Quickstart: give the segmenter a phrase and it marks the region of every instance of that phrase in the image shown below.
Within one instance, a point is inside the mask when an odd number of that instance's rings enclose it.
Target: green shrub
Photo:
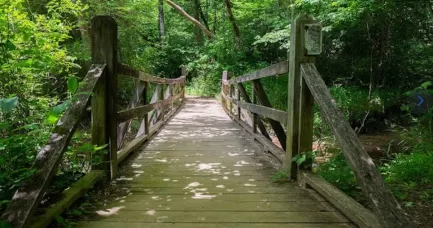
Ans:
[[[329,162],[324,163],[319,166],[318,171],[319,175],[332,184],[349,195],[358,200],[360,196],[359,188],[354,175],[351,169],[347,163],[342,153],[338,153],[331,158]]]
[[[368,93],[369,93],[368,89],[359,87],[341,86],[335,86],[330,88],[331,93],[333,97],[348,119],[353,120],[359,120],[363,118],[367,111],[369,111],[372,113],[384,113],[385,109],[390,106],[395,105],[395,102],[398,102],[400,95],[398,90],[389,90],[383,89],[372,92],[371,100],[369,100]]]
[[[187,94],[196,96],[207,97],[214,97],[218,95],[221,91],[221,80],[215,77],[208,76],[206,75],[202,75],[204,76],[200,76],[193,78],[187,87]]]
[[[401,154],[397,154],[394,160],[386,164],[381,168],[382,172],[385,177],[387,182],[391,184],[396,184],[414,182],[421,184],[433,184],[433,152],[425,153],[414,152],[414,153],[407,155]]]

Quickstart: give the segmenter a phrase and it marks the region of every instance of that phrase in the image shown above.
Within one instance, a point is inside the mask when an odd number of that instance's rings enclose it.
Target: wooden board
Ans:
[[[275,228],[288,227],[283,224],[279,223],[265,223],[267,224],[259,223],[227,223],[223,222],[219,223],[159,223],[148,223],[128,222],[127,225],[128,228],[222,228],[220,227],[229,228],[264,228],[262,227],[271,228]],[[348,223],[297,223],[299,224],[294,223],[290,224],[290,228],[342,228],[355,227]],[[95,222],[90,222],[84,223],[79,226],[81,228],[92,228],[96,227],[113,228],[117,228],[126,224],[119,222],[104,222],[99,221]]]
[[[190,99],[166,127],[136,155],[135,159],[126,164],[118,178],[111,183],[111,188],[118,190],[103,200],[107,204],[92,210],[95,216],[86,222],[79,223],[78,227],[104,227],[108,224],[114,224],[118,227],[133,227],[140,223],[144,227],[157,227],[165,224],[174,227],[206,227],[224,227],[227,223],[231,227],[241,227],[245,224],[261,227],[297,227],[319,227],[324,224],[330,224],[330,227],[346,227],[351,224],[346,218],[322,198],[317,198],[309,191],[302,189],[296,183],[274,184],[271,179],[275,171],[267,164],[253,156],[257,148],[248,133],[225,129],[241,129],[224,112],[219,104],[212,100]],[[194,126],[198,127],[205,123],[208,130],[188,136]],[[187,128],[177,127],[187,123]]]
[[[251,73],[238,77],[234,78],[229,81],[228,80],[228,84],[235,84],[250,81],[272,76],[276,76],[287,73],[288,71],[288,65],[289,65],[287,61],[283,61],[276,64],[270,66]]]
[[[117,73],[121,75],[127,76],[147,82],[151,82],[161,84],[174,84],[181,83],[185,80],[185,76],[180,77],[175,79],[162,78],[154,76],[138,71],[127,66],[122,64],[118,64],[117,68]]]
[[[301,174],[304,183],[308,186],[314,189],[318,192],[350,219],[356,223],[359,227],[364,228],[381,228],[381,226],[375,215],[343,192],[326,181],[320,177],[312,173],[306,172]]]
[[[76,201],[81,197],[98,182],[102,180],[104,176],[104,171],[91,171],[83,177],[73,184],[62,193],[63,197],[60,201],[56,202],[53,206],[47,209],[44,213],[33,218],[33,223],[29,226],[32,228],[44,228],[48,226],[53,219],[57,216],[59,216],[67,209]]]

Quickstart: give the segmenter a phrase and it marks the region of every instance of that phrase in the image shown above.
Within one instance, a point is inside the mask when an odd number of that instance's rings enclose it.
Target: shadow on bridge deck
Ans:
[[[261,227],[273,228],[278,227],[352,227],[349,221],[322,198],[310,190],[304,190],[294,183],[280,184],[272,183],[271,178],[274,169],[254,156],[257,149],[251,138],[230,120],[216,100],[188,99],[184,107],[147,146],[141,149],[136,156],[125,165],[122,175],[110,184],[117,193],[104,199],[107,203],[95,210],[95,217],[78,223],[78,227],[147,227],[164,228],[169,227],[190,228],[213,227],[246,227],[250,228]]]

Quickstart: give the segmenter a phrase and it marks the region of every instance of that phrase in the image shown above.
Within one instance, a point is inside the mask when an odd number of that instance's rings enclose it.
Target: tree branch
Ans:
[[[166,1],[169,5],[175,9],[186,19],[190,21],[196,26],[202,30],[207,36],[210,39],[214,39],[216,38],[214,34],[211,32],[204,26],[198,21],[187,13],[179,6],[172,1],[170,0],[166,0]]]

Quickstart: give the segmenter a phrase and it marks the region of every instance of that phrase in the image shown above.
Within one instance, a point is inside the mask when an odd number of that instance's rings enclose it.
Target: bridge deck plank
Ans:
[[[130,160],[124,167],[122,175],[110,184],[115,188],[121,189],[120,194],[106,200],[105,206],[95,209],[95,216],[79,223],[78,227],[88,228],[131,227],[177,228],[232,227],[247,228],[264,227],[272,228],[283,227],[316,227],[320,228],[337,227],[352,227],[350,222],[321,197],[316,197],[308,191],[298,187],[295,183],[281,184],[273,183],[271,179],[274,170],[257,159],[254,154],[258,150],[250,138],[229,119],[216,101],[199,99],[190,99],[183,108],[146,147],[142,148],[136,157]]]

